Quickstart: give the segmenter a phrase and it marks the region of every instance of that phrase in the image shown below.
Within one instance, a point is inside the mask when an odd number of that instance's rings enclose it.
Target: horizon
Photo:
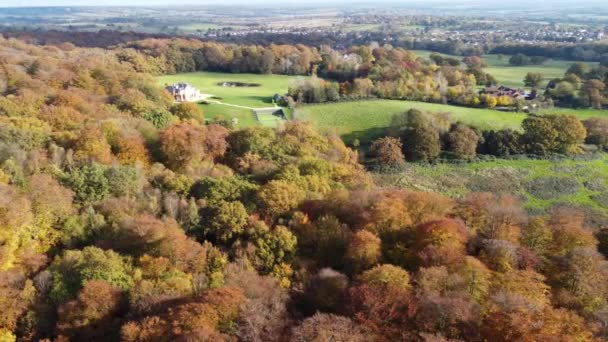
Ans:
[[[509,5],[514,6],[519,3],[529,3],[523,0],[517,0],[511,1],[507,4],[498,0],[483,1],[479,0],[469,0],[465,1],[451,0],[383,0],[377,2],[370,0],[314,0],[303,3],[298,0],[256,0],[252,1],[240,0],[225,0],[219,5],[211,0],[179,0],[169,4],[162,0],[133,0],[126,6],[122,0],[107,0],[102,2],[94,0],[19,0],[6,3],[2,0],[0,3],[0,8],[31,8],[54,7],[150,7],[200,6],[202,7],[211,5],[218,6],[223,6],[242,5],[249,6],[265,5],[298,6],[323,5],[327,6],[353,4],[388,5],[410,5],[425,6],[450,5],[454,4],[475,6],[482,5],[487,6],[492,4],[505,6]],[[543,1],[537,1],[532,5],[537,6],[549,5],[553,6],[557,5],[580,6],[585,5],[590,6],[603,4],[602,0],[586,0],[578,1],[574,4],[568,0],[547,0]]]

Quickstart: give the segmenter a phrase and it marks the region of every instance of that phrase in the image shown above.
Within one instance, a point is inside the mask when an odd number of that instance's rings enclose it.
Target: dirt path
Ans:
[[[257,107],[259,108],[253,107],[245,106],[233,104],[226,103],[216,100],[205,100],[206,102],[214,104],[229,106],[233,107],[246,109],[253,110],[259,110],[268,109],[281,108],[275,105],[274,107]]]

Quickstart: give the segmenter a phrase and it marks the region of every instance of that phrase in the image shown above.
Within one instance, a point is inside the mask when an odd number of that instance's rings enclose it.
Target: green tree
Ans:
[[[296,185],[286,181],[278,180],[273,180],[260,188],[257,193],[257,202],[261,212],[267,217],[274,218],[280,216],[297,207],[300,202],[304,200],[306,193]]]
[[[410,282],[410,276],[408,272],[400,267],[388,264],[382,264],[375,267],[364,272],[358,277],[358,281],[368,284],[383,285],[398,287],[408,291],[412,286]]]
[[[552,232],[545,220],[541,217],[536,217],[531,219],[530,219],[522,233],[521,241],[522,245],[535,252],[537,256],[543,256],[547,252],[552,239]]]
[[[472,129],[463,125],[455,125],[446,136],[447,150],[453,153],[458,158],[462,159],[474,157],[476,154],[478,144],[480,139],[477,133]]]
[[[117,197],[124,196],[134,196],[140,193],[143,187],[145,180],[139,169],[134,167],[118,165],[106,169],[104,173],[112,194]]]
[[[538,87],[541,83],[543,79],[543,77],[542,73],[534,72],[528,72],[525,77],[524,80],[524,84],[526,87],[530,87],[534,88]]]
[[[549,153],[557,151],[559,147],[558,139],[559,133],[555,128],[551,120],[545,117],[528,117],[523,120],[522,125],[524,132],[522,136],[522,140],[525,146],[526,150],[530,153],[541,155],[545,155]]]
[[[488,154],[505,157],[506,156],[524,153],[524,148],[521,141],[521,135],[519,132],[509,129],[504,129],[506,130],[490,131],[484,132],[483,152]]]
[[[587,133],[585,127],[577,117],[573,115],[553,115],[548,117],[558,134],[556,140],[558,145],[557,152],[565,154],[570,154],[580,152],[580,146],[585,140]]]
[[[111,285],[123,290],[127,290],[132,287],[137,273],[131,264],[130,259],[126,258],[111,250],[105,251],[96,247],[86,247],[82,250],[66,250],[61,255],[56,257],[52,264],[50,265],[49,270],[53,276],[53,282],[50,294],[51,299],[57,303],[61,303],[67,299],[73,298],[80,289],[85,285],[87,281],[96,280],[102,280]]]
[[[253,201],[258,187],[256,184],[250,182],[243,178],[237,177],[224,177],[220,178],[204,177],[196,182],[191,188],[190,194],[196,198],[205,200],[209,205],[213,206],[225,201],[229,202],[236,201],[243,203],[247,207],[251,207]]]
[[[530,58],[523,54],[519,53],[510,57],[509,62],[510,65],[519,66],[521,66],[526,65],[530,63]]]
[[[255,227],[251,239],[255,248],[253,264],[264,274],[269,274],[278,266],[284,263],[290,263],[295,254],[297,246],[297,238],[291,233],[289,229],[283,226],[277,226],[270,230],[263,222],[259,222]]]
[[[608,102],[605,95],[605,91],[606,87],[605,83],[599,80],[595,79],[590,79],[585,82],[581,88],[580,93],[581,97],[585,99],[588,105],[596,109],[602,109],[603,105]]]
[[[205,214],[203,216],[203,226],[204,234],[208,236],[213,236],[218,241],[223,242],[227,242],[234,237],[242,233],[243,233],[245,225],[247,224],[248,214],[243,204],[237,201],[229,202],[224,201],[212,207],[204,210]]]
[[[577,62],[575,63],[574,63],[567,69],[566,74],[573,74],[581,78],[585,78],[583,77],[590,71],[590,67],[587,63]]]
[[[66,176],[65,182],[74,192],[78,201],[86,203],[98,202],[104,199],[110,194],[111,188],[105,173],[107,168],[98,164],[88,164],[74,170]]]
[[[411,110],[404,114],[402,119],[393,120],[393,123],[401,121],[405,125],[400,127],[401,133],[401,138],[403,142],[403,152],[407,160],[417,161],[424,160],[428,161],[436,159],[439,155],[441,146],[439,134],[425,114],[416,110]]]

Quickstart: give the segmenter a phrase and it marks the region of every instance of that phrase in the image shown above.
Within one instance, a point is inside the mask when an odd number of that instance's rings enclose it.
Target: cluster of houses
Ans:
[[[519,88],[511,88],[503,86],[496,86],[494,85],[486,87],[479,92],[481,94],[491,95],[495,97],[506,96],[510,97],[515,100],[532,100],[536,98],[536,94],[527,92],[523,89]]]

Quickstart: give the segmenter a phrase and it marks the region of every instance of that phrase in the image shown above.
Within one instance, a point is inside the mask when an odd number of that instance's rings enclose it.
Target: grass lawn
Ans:
[[[198,88],[202,93],[209,94],[220,97],[222,102],[252,107],[267,107],[272,106],[272,97],[275,93],[284,94],[288,87],[288,83],[292,76],[276,75],[244,74],[221,73],[211,72],[195,72],[193,73],[185,73],[174,75],[167,75],[159,77],[159,82],[161,85],[179,82],[187,82]],[[261,85],[256,87],[224,87],[217,84],[224,82],[236,82],[256,84]]]
[[[485,109],[479,109],[420,102],[389,100],[375,100],[371,101],[344,102],[315,105],[308,105],[297,108],[293,114],[295,119],[311,121],[322,131],[334,131],[342,136],[348,143],[357,138],[363,143],[385,134],[385,130],[393,116],[413,108],[433,112],[442,112],[451,113],[452,120],[476,126],[483,129],[498,128],[518,128],[525,115],[521,113],[508,113]]]
[[[247,109],[228,106],[217,104],[200,104],[204,112],[205,118],[214,118],[220,116],[230,120],[230,119],[234,118],[238,119],[238,127],[246,127],[255,126],[259,124],[251,110]]]
[[[185,73],[174,75],[166,75],[158,78],[161,85],[172,84],[178,82],[187,82],[198,88],[202,93],[211,94],[219,98],[220,102],[256,108],[268,107],[272,106],[272,96],[277,93],[282,94],[286,93],[288,86],[289,80],[295,77],[279,75],[239,74],[208,72],[196,72],[192,73]],[[253,126],[259,124],[256,120],[251,110],[246,108],[240,108],[215,104],[201,104],[207,118],[211,118],[221,115],[229,119],[234,118],[238,118],[240,127]],[[217,84],[225,82],[236,82],[258,84],[260,86],[252,87],[224,87]]]
[[[497,80],[499,84],[511,87],[524,87],[523,80],[527,72],[540,72],[544,77],[541,86],[545,86],[548,81],[554,78],[563,77],[565,72],[574,61],[559,60],[551,59],[546,62],[542,65],[524,66],[512,66],[508,63],[510,56],[506,55],[483,55],[483,59],[487,62],[488,66],[484,70],[494,76]],[[424,50],[414,50],[417,56],[428,59],[432,52]],[[454,56],[443,54],[444,55],[454,57],[460,59],[464,58],[461,56]],[[598,63],[587,63],[594,66]]]

